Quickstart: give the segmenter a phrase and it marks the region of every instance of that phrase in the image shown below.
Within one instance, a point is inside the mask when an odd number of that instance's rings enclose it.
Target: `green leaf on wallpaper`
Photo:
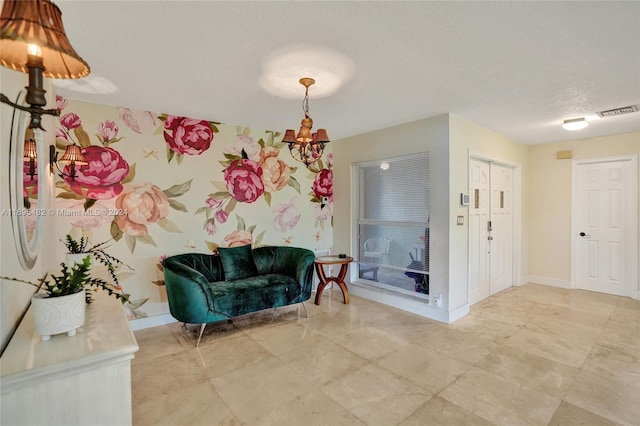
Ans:
[[[56,139],[55,143],[56,149],[63,151],[67,149],[65,148],[70,144],[66,141],[61,139]]]
[[[217,189],[221,191],[226,191],[227,189],[226,183],[218,181],[218,182],[211,181],[211,184]]]
[[[219,131],[217,127],[213,122],[209,122],[209,125],[213,133],[219,133]]]
[[[160,121],[165,122],[168,116],[169,115],[165,113],[162,113],[156,117],[160,120]]]
[[[206,213],[209,209],[208,207],[204,206],[199,208],[194,212],[194,215],[203,214],[201,213]],[[168,200],[171,201],[173,200]]]
[[[279,141],[281,142],[274,142],[273,146],[281,150],[287,145],[286,143]]]
[[[129,171],[128,173],[122,181],[121,184],[124,184],[133,181],[134,177],[135,179],[136,163],[134,163],[130,165]]]
[[[176,158],[177,164],[181,164],[183,160],[184,157],[183,154],[176,154]]]
[[[259,139],[257,143],[259,144],[261,148],[265,148],[266,144],[265,146],[265,142],[262,138],[260,139]]]
[[[147,234],[142,236],[137,236],[135,237],[136,241],[138,241],[142,243],[150,245],[157,246],[155,242],[151,236]]]
[[[237,222],[237,230],[242,230],[242,231],[246,230],[246,226],[245,222],[243,218],[236,214]]]
[[[233,211],[237,204],[237,200],[234,198],[230,198],[228,203],[224,210],[225,210],[226,213],[229,214]]]
[[[185,205],[182,203],[172,199],[169,199],[169,204],[173,209],[184,212],[188,212],[188,211]]]
[[[116,143],[123,139],[123,137],[117,137],[119,138],[115,138],[108,141],[108,145],[110,145],[114,143]],[[96,136],[98,136],[97,134]]]
[[[256,228],[256,224],[252,225],[248,228],[247,227],[247,232],[251,233],[252,235]]]
[[[116,218],[111,222],[110,229],[110,233],[112,237],[115,241],[119,241],[122,238],[123,234],[117,223],[117,222]]]
[[[264,192],[263,195],[266,202],[269,207],[271,206],[271,204],[272,196],[270,192]]]
[[[84,130],[81,125],[80,127],[74,129],[74,134],[76,137],[80,146],[84,148],[85,148],[91,145],[91,142],[89,136]]]
[[[95,199],[87,198],[83,206],[85,211],[91,207],[95,204],[97,200]]]
[[[181,229],[172,221],[166,218],[164,218],[160,220],[159,219],[158,223],[162,228],[169,232],[176,233],[182,233]]]
[[[290,167],[290,171],[291,173],[295,173],[298,169],[298,167],[297,167],[293,166],[295,167]]]
[[[171,161],[174,157],[176,153],[167,145],[166,148],[166,154],[168,163],[172,162]]]
[[[132,254],[134,252],[136,244],[136,237],[134,237],[130,235],[125,235],[125,240],[126,244]]]
[[[259,246],[262,242],[264,235],[266,231],[262,231],[262,232],[257,235],[257,236],[253,241],[253,246],[255,247]]]
[[[226,153],[224,153],[224,157],[229,160],[232,161],[236,161],[241,159],[241,157],[236,154]]]
[[[316,162],[318,169],[319,170],[325,169],[324,164],[321,158],[319,158]]]
[[[193,179],[189,179],[189,180],[181,184],[171,186],[171,187],[163,191],[163,192],[167,197],[171,198],[175,197],[180,196],[189,191],[191,186],[191,184]]]
[[[164,127],[165,126],[161,125],[157,127],[153,134],[154,135],[160,135],[164,133]]]
[[[227,191],[219,191],[209,195],[211,196],[211,197],[217,200],[229,198],[230,196],[229,192]]]
[[[66,192],[62,192],[57,195],[56,194],[56,198],[67,199],[82,200],[85,198],[81,195],[70,191],[64,191]]]
[[[290,178],[288,182],[288,185],[295,189],[298,193],[301,193],[301,189],[300,184],[293,176],[290,176]]]
[[[215,253],[218,249],[218,244],[214,242],[206,241],[205,242],[205,243],[210,250]]]
[[[251,128],[249,127],[244,127],[242,134],[246,136],[249,136],[251,131]]]

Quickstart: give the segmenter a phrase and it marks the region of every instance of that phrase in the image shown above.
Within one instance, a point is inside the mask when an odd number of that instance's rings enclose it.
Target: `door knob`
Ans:
[[[493,240],[493,236],[488,236],[488,240],[491,241]]]
[[[580,232],[579,234],[581,237],[585,237],[590,238],[590,235],[589,235],[584,232]]]

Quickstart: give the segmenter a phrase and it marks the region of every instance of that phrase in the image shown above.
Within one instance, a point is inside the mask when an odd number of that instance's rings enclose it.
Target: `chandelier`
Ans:
[[[308,167],[322,156],[325,145],[330,142],[327,134],[326,129],[318,129],[317,132],[311,133],[313,122],[309,114],[309,100],[308,91],[309,87],[315,83],[315,80],[311,78],[302,78],[298,81],[305,87],[305,96],[302,103],[302,108],[305,115],[301,122],[301,128],[296,136],[294,129],[287,129],[282,141],[288,144],[291,155],[294,159],[303,163]]]

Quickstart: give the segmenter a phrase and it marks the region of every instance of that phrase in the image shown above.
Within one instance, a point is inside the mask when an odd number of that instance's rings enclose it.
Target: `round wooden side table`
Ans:
[[[341,289],[343,296],[343,300],[345,304],[349,304],[349,296],[347,287],[344,281],[348,268],[348,264],[354,260],[351,256],[347,256],[343,258],[336,255],[332,255],[326,256],[317,257],[314,262],[316,272],[320,280],[320,282],[316,291],[315,302],[316,306],[320,304],[322,293],[327,285],[332,282],[335,282]],[[324,270],[324,265],[340,265],[340,270],[337,276],[326,277]]]

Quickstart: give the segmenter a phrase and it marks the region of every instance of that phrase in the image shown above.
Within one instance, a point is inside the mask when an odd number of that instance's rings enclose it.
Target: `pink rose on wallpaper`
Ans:
[[[290,179],[291,171],[290,167],[282,160],[276,157],[267,157],[262,164],[263,174],[262,178],[266,189],[268,192],[278,191],[288,185]]]
[[[68,103],[66,99],[58,95],[56,95],[56,108],[58,111],[62,111],[63,110],[67,107]]]
[[[55,138],[58,139],[60,139],[68,142],[68,138],[66,133],[63,129],[59,128],[56,128]]]
[[[170,116],[166,118],[164,136],[165,140],[171,149],[178,154],[199,155],[208,149],[214,137],[214,133],[209,124],[206,120],[199,120],[183,117]],[[168,130],[172,131],[171,135]]]
[[[128,128],[139,134],[142,134],[146,132],[152,132],[162,123],[155,115],[148,111],[136,110],[120,107],[118,107],[119,116]]]
[[[273,220],[274,229],[279,232],[284,232],[294,228],[300,220],[301,214],[295,204],[297,197],[293,197],[288,203],[283,203],[276,206],[273,210],[276,215]]]
[[[224,245],[227,247],[235,247],[247,245],[252,243],[252,237],[251,233],[245,230],[235,230],[231,232],[231,233],[224,237]]]
[[[227,189],[232,197],[241,202],[251,203],[258,199],[263,194],[265,189],[261,177],[263,173],[262,168],[254,161],[246,159],[233,161],[225,170],[224,175]]]
[[[317,173],[312,185],[312,189],[318,199],[322,199],[322,197],[329,197],[332,202],[333,188],[333,171],[328,169],[324,169]]]
[[[326,163],[327,167],[330,168],[333,166],[333,153],[331,152],[327,154]]]
[[[218,200],[211,197],[208,197],[205,201],[205,206],[211,209],[217,209],[221,207],[223,202],[222,200]]]
[[[323,208],[320,204],[315,204],[315,216],[318,221],[324,221],[331,218],[333,214],[333,203],[331,202],[327,204],[325,204]]]
[[[71,130],[77,128],[81,126],[81,121],[79,117],[74,113],[67,113],[60,118],[60,122],[62,126],[66,128],[67,130]]]
[[[114,121],[108,120],[104,120],[106,121],[100,123],[97,127],[98,134],[102,137],[104,141],[108,141],[116,138],[118,134],[119,129],[117,125]]]
[[[217,227],[214,221],[211,221],[207,223],[206,228],[205,228],[208,235],[214,235],[217,231]]]
[[[243,149],[248,159],[256,162],[260,161],[261,146],[250,136],[240,134],[242,135],[237,135],[232,148],[232,152],[239,156],[241,156]]]
[[[118,152],[111,148],[92,145],[83,149],[83,153],[89,165],[76,167],[76,174],[75,181],[71,182],[70,178],[65,175],[64,179],[71,189],[73,191],[79,194],[83,194],[83,188],[87,190],[86,196],[91,199],[102,200],[110,199],[115,197],[122,192],[123,188],[121,182],[129,172],[129,165]],[[70,166],[66,165],[64,170],[67,175],[70,171]]]
[[[225,223],[228,219],[228,215],[226,211],[222,210],[218,210],[215,215],[215,219],[220,223]]]
[[[129,184],[125,191],[115,201],[116,209],[126,210],[126,214],[122,215],[117,218],[117,225],[123,233],[132,236],[143,236],[148,234],[148,230],[147,225],[157,222],[162,219],[166,218],[169,212],[169,200],[167,196],[160,188],[152,184],[147,183],[143,184]]]

